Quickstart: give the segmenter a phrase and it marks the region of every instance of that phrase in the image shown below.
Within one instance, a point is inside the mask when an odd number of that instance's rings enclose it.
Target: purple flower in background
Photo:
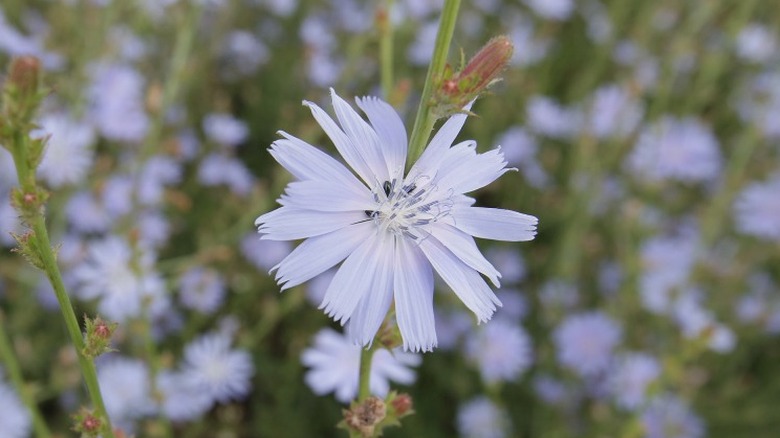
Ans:
[[[133,421],[153,413],[155,409],[151,394],[150,373],[145,363],[139,360],[117,357],[111,357],[98,364],[98,379],[106,408],[111,419],[123,427],[131,429]]]
[[[249,133],[249,129],[245,123],[228,114],[217,113],[213,113],[206,116],[203,122],[203,126],[206,136],[211,140],[218,144],[225,146],[233,147],[243,142],[247,137]]]
[[[497,319],[489,324],[483,326],[478,330],[468,334],[465,346],[466,355],[470,361],[477,364],[484,381],[489,384],[501,381],[515,381],[531,364],[533,359],[531,338],[520,326],[505,319]]]
[[[0,379],[0,411],[3,415],[0,415],[0,436],[7,438],[24,438],[30,436],[31,426],[31,419],[27,409],[21,401],[15,391]],[[0,378],[2,378],[2,371],[0,368]]]
[[[486,397],[482,396],[471,400],[460,407],[457,416],[457,427],[461,437],[468,438],[503,438],[509,436],[510,426],[510,421],[507,412],[502,408],[498,406]]]
[[[641,415],[641,421],[645,430],[646,438],[700,438],[704,436],[705,429],[701,419],[694,414],[686,402],[671,394],[666,394],[653,399]]]
[[[657,182],[665,180],[673,180],[692,183],[712,181],[719,176],[722,162],[717,138],[708,126],[693,118],[676,119],[671,117],[665,117],[643,129],[632,152],[629,156],[626,163],[629,170],[635,173],[641,178],[651,182]]]
[[[74,121],[66,114],[51,114],[41,118],[39,122],[41,136],[49,136],[44,155],[38,169],[38,176],[52,187],[56,188],[64,185],[80,183],[85,177],[92,165],[93,157],[93,144],[95,140],[94,130],[87,124]]]
[[[596,375],[606,370],[612,360],[612,352],[622,338],[622,331],[617,322],[600,312],[589,312],[568,316],[558,327],[553,334],[560,363],[584,377]]]
[[[310,368],[305,377],[306,383],[318,395],[334,392],[337,400],[346,403],[357,396],[361,348],[353,344],[349,337],[328,328],[319,331],[314,338],[314,345],[302,352],[301,363]],[[390,381],[408,385],[415,381],[416,375],[411,368],[419,365],[422,361],[419,355],[396,349],[392,352],[386,349],[378,349],[372,358],[369,385],[372,394],[382,397],[386,396],[390,389]]]
[[[231,400],[244,398],[249,392],[251,388],[251,378],[254,373],[254,368],[250,354],[243,350],[231,349],[231,340],[229,336],[221,333],[214,333],[201,336],[188,344],[185,348],[184,355],[184,363],[182,367],[182,377],[186,383],[209,397],[212,403],[218,402],[225,403]]]
[[[246,196],[251,190],[254,183],[254,178],[250,172],[242,162],[234,158],[221,155],[222,154],[210,154],[203,159],[198,170],[198,180],[205,186],[212,186],[227,185],[235,195]]]
[[[180,300],[184,307],[195,310],[205,314],[210,314],[216,311],[222,303],[224,299],[226,287],[224,281],[217,271],[199,267],[194,267],[185,272],[179,280]]]
[[[144,78],[140,73],[131,67],[119,64],[98,65],[92,72],[92,83],[89,91],[90,105],[89,115],[99,131],[106,139],[134,143],[142,141],[150,125],[149,119],[144,109]]]
[[[431,351],[436,344],[433,310],[433,269],[437,272],[481,322],[489,320],[500,302],[480,274],[484,275],[498,287],[500,274],[482,255],[472,237],[509,241],[530,241],[536,234],[537,218],[508,210],[473,207],[474,200],[464,195],[492,182],[508,170],[500,148],[478,155],[473,140],[451,146],[466,119],[466,114],[454,115],[441,128],[406,176],[407,135],[401,119],[390,105],[373,97],[357,99],[358,104],[369,117],[370,125],[333,91],[332,96],[338,124],[319,107],[311,102],[305,103],[359,179],[339,162],[302,140],[283,132],[284,139],[274,142],[270,151],[276,160],[296,177],[279,200],[282,207],[259,217],[256,222],[263,239],[276,240],[307,239],[276,267],[276,279],[284,290],[305,282],[343,261],[320,305],[328,315],[342,323],[350,322],[353,340],[362,345],[369,345],[393,302],[405,349]]]
[[[648,386],[661,375],[661,365],[657,359],[645,353],[628,353],[618,357],[616,364],[608,379],[608,390],[619,406],[628,410],[635,410],[641,406],[646,399]]]
[[[753,183],[744,188],[735,201],[733,208],[737,230],[745,234],[780,242],[780,171],[767,181]]]

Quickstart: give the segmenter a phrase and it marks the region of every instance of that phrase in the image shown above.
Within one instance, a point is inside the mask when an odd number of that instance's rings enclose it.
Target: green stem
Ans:
[[[37,404],[27,388],[22,375],[20,365],[13,350],[10,340],[5,330],[5,317],[1,309],[0,311],[0,359],[20,397],[31,414],[35,435],[40,438],[50,438],[51,434],[38,408]]]
[[[51,245],[45,224],[45,220],[42,214],[37,214],[34,220],[32,226],[38,245],[45,272],[51,283],[60,306],[69,335],[76,350],[79,364],[85,381],[90,398],[98,416],[104,420],[103,434],[107,437],[114,438],[113,430],[100,392],[95,365],[92,360],[84,355],[84,341],[80,327],[62,279]]]
[[[361,349],[359,376],[358,402],[362,402],[370,396],[370,375],[372,359],[375,351],[375,347],[372,343],[372,347]]]
[[[386,0],[383,9],[380,13],[382,14],[382,19],[380,29],[380,68],[381,74],[380,78],[382,91],[385,99],[390,99],[393,89],[394,80],[393,75],[393,25],[390,16],[393,0]]]
[[[51,244],[45,222],[43,208],[39,208],[34,213],[28,223],[32,230],[43,268],[52,285],[56,296],[70,337],[77,354],[79,365],[86,384],[89,395],[98,417],[103,418],[103,436],[107,438],[114,438],[113,429],[106,411],[100,391],[95,366],[92,360],[84,355],[84,339],[77,319],[62,279]],[[20,186],[25,193],[36,193],[37,189],[34,170],[30,168],[28,160],[28,134],[21,129],[16,129],[13,135],[12,151]]]
[[[429,67],[410,139],[409,152],[407,159],[407,169],[419,158],[427,142],[436,120],[430,103],[434,90],[445,69],[447,56],[454,31],[460,4],[460,0],[445,0],[436,40],[432,59]]]

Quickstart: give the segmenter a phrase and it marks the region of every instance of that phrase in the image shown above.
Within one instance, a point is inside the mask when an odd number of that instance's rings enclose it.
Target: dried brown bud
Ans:
[[[359,432],[363,437],[370,437],[374,435],[375,427],[386,417],[386,406],[384,402],[377,397],[371,396],[361,403],[344,412],[345,423],[348,428]]]

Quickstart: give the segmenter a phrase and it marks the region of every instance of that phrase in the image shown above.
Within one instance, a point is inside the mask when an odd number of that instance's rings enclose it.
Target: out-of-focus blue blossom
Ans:
[[[103,205],[101,205],[94,195],[85,191],[77,193],[70,198],[65,208],[65,212],[69,223],[76,231],[84,233],[101,233],[107,231],[110,224],[111,218]]]
[[[700,438],[704,436],[705,430],[702,421],[693,413],[688,405],[682,399],[670,394],[666,394],[653,399],[641,415],[641,421],[644,427],[646,438]]]
[[[491,384],[502,381],[515,381],[531,364],[533,360],[532,341],[526,332],[518,325],[502,318],[498,318],[487,324],[481,325],[478,330],[468,333],[465,346],[465,351],[467,358],[478,366],[483,379],[487,384]]]
[[[136,181],[137,185],[137,197],[139,202],[144,205],[158,205],[162,200],[165,186],[177,184],[181,179],[182,173],[181,166],[173,159],[169,157],[161,155],[155,155],[147,160]]]
[[[642,264],[642,272],[640,276],[640,291],[642,303],[646,309],[656,313],[665,313],[669,311],[674,292],[685,286],[697,259],[698,235],[696,230],[692,228],[684,228],[677,233],[652,237],[643,243],[640,250],[640,256]]]
[[[181,373],[173,371],[165,370],[157,374],[157,389],[159,390],[161,399],[160,404],[160,413],[170,420],[176,422],[182,422],[196,420],[208,411],[213,404],[213,401],[207,392],[200,390],[198,386],[194,385]]]
[[[26,407],[22,403],[15,391],[0,380],[0,414],[0,436],[7,438],[24,438],[30,436],[31,428],[31,419]],[[2,369],[0,369],[0,379],[2,378]]]
[[[49,136],[43,158],[38,168],[38,176],[50,186],[56,188],[66,185],[79,183],[84,179],[92,164],[93,158],[93,145],[95,138],[93,129],[87,124],[73,120],[67,115],[63,113],[54,113],[43,116],[39,121],[40,129],[39,136]]]
[[[117,218],[131,212],[133,208],[134,185],[135,185],[133,177],[126,174],[118,174],[108,177],[104,184],[100,198],[104,211],[113,218]]]
[[[319,306],[322,302],[325,296],[325,294],[336,272],[336,269],[331,269],[315,277],[306,284],[306,296],[309,302],[314,306]]]
[[[344,67],[344,61],[338,56],[328,52],[318,50],[309,54],[308,63],[308,73],[307,77],[317,86],[324,87],[336,82],[340,76]]]
[[[10,200],[10,193],[6,192],[0,188],[0,246],[11,246],[15,245],[15,241],[11,234],[12,233],[20,235],[22,234],[24,230],[20,221],[19,220],[19,215],[11,205]]]
[[[595,90],[587,105],[583,130],[600,139],[615,138],[625,138],[635,130],[642,118],[644,111],[642,105],[624,88],[614,84],[604,86]]]
[[[435,40],[438,29],[438,21],[430,21],[423,24],[417,29],[417,33],[414,42],[408,47],[407,56],[409,61],[415,65],[424,65],[430,62],[433,52]]]
[[[263,6],[269,9],[270,11],[279,16],[286,17],[290,16],[298,8],[299,4],[299,0],[254,0],[254,2]]]
[[[466,438],[502,438],[510,436],[510,421],[507,412],[502,408],[498,406],[486,397],[480,396],[465,403],[458,409],[457,418],[457,428],[461,437]]]
[[[576,399],[574,392],[569,388],[560,380],[546,374],[541,374],[534,377],[533,384],[534,392],[541,400],[550,405],[564,405],[574,403]]]
[[[620,264],[614,261],[607,261],[600,264],[598,274],[598,283],[600,291],[604,294],[611,296],[617,293],[624,278],[624,273]]]
[[[265,271],[269,271],[286,257],[292,251],[292,245],[286,241],[278,241],[262,239],[255,234],[248,234],[241,240],[241,251],[245,258],[257,267]]]
[[[597,0],[581,2],[581,11],[587,25],[587,32],[589,37],[595,42],[601,44],[608,42],[614,31],[612,22],[610,18],[609,13],[604,6]]]
[[[361,347],[352,343],[350,338],[331,329],[326,328],[319,331],[314,338],[314,345],[302,352],[301,359],[302,364],[310,369],[305,376],[305,381],[315,394],[323,395],[334,391],[337,400],[346,404],[357,396]],[[421,362],[420,354],[403,352],[400,348],[392,351],[385,349],[378,349],[373,355],[369,380],[370,393],[382,397],[386,396],[390,389],[390,380],[402,384],[412,384],[416,377],[415,372],[410,368],[418,366]]]
[[[212,113],[205,117],[203,123],[203,128],[206,135],[211,141],[224,146],[234,147],[246,140],[249,134],[249,130],[246,124],[229,114],[221,113]]]
[[[132,431],[134,421],[154,413],[155,405],[152,398],[150,380],[150,375],[147,365],[140,360],[118,357],[109,357],[97,365],[98,380],[107,412],[114,425]]]
[[[222,61],[219,66],[224,69],[226,75],[230,78],[237,77],[248,76],[256,72],[258,68],[266,63],[269,57],[269,51],[263,42],[248,31],[238,30],[230,33],[223,44],[221,55]],[[216,140],[219,143],[223,143]]]
[[[502,301],[502,307],[496,317],[513,321],[518,321],[523,319],[527,314],[529,310],[529,304],[523,293],[516,289],[506,288],[502,288],[496,292],[497,297]]]
[[[736,38],[736,52],[739,57],[750,62],[761,63],[769,61],[777,52],[777,38],[775,33],[770,29],[760,24],[752,23],[741,29]]]
[[[254,178],[244,164],[239,160],[219,154],[210,154],[203,159],[198,170],[198,180],[205,186],[212,186],[227,185],[234,194],[242,196],[247,195],[251,190],[254,183]]]
[[[12,57],[30,55],[38,57],[41,61],[43,66],[48,69],[58,69],[61,67],[63,60],[61,56],[55,53],[49,52],[44,49],[43,41],[46,37],[45,32],[40,32],[31,36],[27,36],[20,32],[7,21],[1,8],[0,11],[0,53],[4,53]]]
[[[509,35],[515,47],[522,48],[514,50],[509,64],[519,67],[524,67],[531,66],[537,63],[547,55],[552,44],[552,40],[537,34],[535,25],[532,19],[522,14],[502,14],[502,18],[507,18],[505,25],[509,30]]]
[[[145,81],[142,75],[130,66],[119,64],[101,64],[93,67],[91,74],[92,81],[89,91],[89,97],[90,105],[88,114],[100,133],[109,140],[133,143],[138,143],[142,141],[146,134],[150,124],[149,118],[144,109],[144,95]]]
[[[608,378],[608,391],[617,404],[624,409],[633,411],[642,406],[646,400],[648,387],[661,375],[661,367],[659,361],[654,357],[644,353],[628,353],[618,356],[615,365]]]
[[[399,20],[395,23],[400,23],[400,21],[410,18],[418,21],[430,17],[441,10],[443,2],[436,0],[404,0],[396,2],[397,10],[403,11],[403,14],[399,16]]]
[[[501,280],[504,285],[515,285],[524,279],[526,272],[526,266],[521,254],[514,248],[494,246],[485,251],[485,256],[501,274]]]
[[[517,126],[513,126],[499,136],[497,142],[502,148],[505,158],[510,165],[518,167],[526,180],[530,185],[536,188],[542,188],[549,182],[549,176],[538,161],[536,157],[538,150],[538,144],[536,138],[529,133],[524,128]]]
[[[562,105],[548,97],[542,96],[533,96],[526,102],[526,113],[527,123],[530,130],[537,134],[557,139],[566,139],[571,137],[580,124],[580,114],[573,110]]]
[[[115,26],[110,31],[110,40],[112,45],[116,46],[120,58],[127,62],[134,62],[140,60],[147,54],[148,50],[146,43],[129,28],[122,26]]]
[[[136,216],[139,241],[141,244],[153,249],[157,249],[167,242],[170,236],[170,223],[167,216],[160,211],[156,210],[146,210]]]
[[[473,322],[471,316],[467,313],[460,310],[453,309],[445,312],[436,312],[435,325],[438,343],[437,348],[445,350],[451,350],[457,345],[461,338],[473,328]]]
[[[543,306],[547,308],[571,310],[579,303],[579,293],[575,286],[567,282],[560,280],[550,280],[542,286],[539,294],[539,298]]]
[[[208,395],[212,402],[226,403],[231,400],[242,399],[248,394],[251,388],[251,378],[254,373],[254,368],[250,354],[243,350],[231,349],[231,338],[220,333],[214,333],[201,336],[188,344],[185,348],[182,368],[183,378],[201,392]]]
[[[734,203],[733,209],[736,227],[739,232],[760,238],[768,239],[780,243],[780,172],[776,172],[765,182],[757,182],[750,184],[741,191]]]
[[[223,279],[216,271],[200,267],[195,267],[186,271],[179,280],[179,294],[181,303],[184,307],[198,311],[205,314],[210,314],[216,311],[224,300],[226,287]]]
[[[165,292],[164,280],[153,270],[155,255],[144,248],[136,248],[136,252],[121,238],[113,236],[89,243],[87,259],[72,270],[78,284],[76,292],[83,299],[99,299],[98,311],[108,319],[119,322],[144,315],[155,316],[164,313],[170,305]]]
[[[555,342],[558,359],[560,363],[583,377],[594,376],[606,370],[612,361],[612,352],[622,339],[622,330],[619,324],[609,317],[597,311],[569,315],[554,331],[553,338]]]
[[[690,117],[678,119],[667,116],[643,129],[626,163],[628,169],[640,178],[653,182],[672,180],[691,183],[712,181],[720,175],[722,161],[717,138],[708,126],[696,119]]]
[[[558,21],[566,20],[570,17],[574,10],[575,4],[573,0],[523,0],[523,2],[539,16],[546,19]]]
[[[711,312],[704,308],[701,302],[703,299],[700,291],[693,289],[686,289],[675,301],[673,314],[685,337],[691,339],[705,338],[707,345],[714,351],[722,353],[730,352],[736,344],[736,338],[730,328],[716,321],[714,316]]]

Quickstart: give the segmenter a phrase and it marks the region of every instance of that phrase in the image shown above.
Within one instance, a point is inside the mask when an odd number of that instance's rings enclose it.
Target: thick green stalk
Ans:
[[[9,338],[5,330],[5,320],[3,312],[0,309],[0,359],[2,359],[2,363],[19,395],[32,417],[32,422],[36,437],[43,438],[50,438],[51,434],[38,408],[37,404],[25,385],[20,366],[14,352]]]
[[[432,112],[431,101],[435,87],[445,71],[447,55],[454,31],[460,4],[460,0],[445,0],[436,40],[432,59],[429,67],[410,139],[409,152],[407,159],[407,169],[419,158],[427,142],[434,125],[436,118]]]
[[[361,350],[359,377],[358,402],[362,402],[370,396],[370,375],[372,359],[375,351],[375,347],[373,344],[372,346]]]

